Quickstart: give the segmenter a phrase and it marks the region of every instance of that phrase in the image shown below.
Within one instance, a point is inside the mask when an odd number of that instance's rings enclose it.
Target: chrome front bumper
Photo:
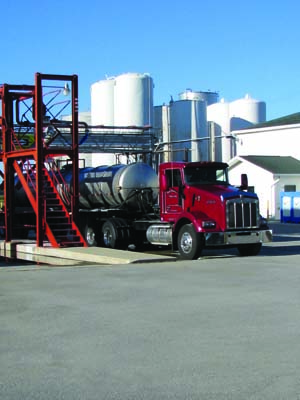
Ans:
[[[272,230],[262,230],[258,231],[248,231],[220,232],[204,233],[205,241],[205,246],[220,246],[245,244],[262,243],[267,243],[272,241]]]

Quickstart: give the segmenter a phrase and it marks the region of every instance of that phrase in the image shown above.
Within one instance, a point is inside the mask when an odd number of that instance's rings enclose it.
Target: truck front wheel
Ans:
[[[181,258],[188,260],[193,260],[198,258],[201,254],[203,245],[201,235],[196,232],[192,224],[186,224],[180,228],[178,236],[178,248]]]

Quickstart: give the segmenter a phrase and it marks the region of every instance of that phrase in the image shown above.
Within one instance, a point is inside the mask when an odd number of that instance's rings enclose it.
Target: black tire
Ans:
[[[201,254],[203,247],[203,243],[202,239],[201,234],[197,233],[194,228],[192,224],[186,224],[180,228],[178,236],[178,242],[177,240],[178,248],[179,252],[182,259],[190,260],[194,260],[198,258]]]
[[[115,218],[115,223],[117,227],[118,237],[118,243],[117,241],[118,248],[123,249],[127,249],[129,244],[131,244],[130,241],[132,235],[131,234],[131,230],[126,220],[121,218]]]
[[[261,243],[255,243],[253,244],[243,244],[238,246],[237,248],[240,255],[241,256],[245,257],[248,256],[254,256],[258,255],[261,249],[262,245]]]
[[[127,249],[128,247],[131,235],[129,226],[125,220],[121,218],[112,218],[106,221],[105,221],[102,227],[102,243],[104,247],[118,249]]]
[[[117,229],[115,225],[111,220],[108,220],[103,223],[102,228],[102,241],[103,247],[110,248],[116,248],[117,241],[118,237],[118,234]]]
[[[84,230],[84,238],[86,242],[89,247],[93,247],[97,246],[96,234],[95,230],[93,226],[89,224],[86,224]]]

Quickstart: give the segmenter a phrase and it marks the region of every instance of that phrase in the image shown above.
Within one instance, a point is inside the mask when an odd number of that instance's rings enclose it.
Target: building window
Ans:
[[[296,192],[296,185],[284,185],[284,192]]]

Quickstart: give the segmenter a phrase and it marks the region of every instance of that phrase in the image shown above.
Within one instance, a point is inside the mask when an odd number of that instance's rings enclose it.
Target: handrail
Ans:
[[[52,173],[50,176],[60,195],[65,205],[70,206],[71,204],[71,200],[73,195],[71,191],[70,186],[65,180],[57,164],[54,159],[48,157],[46,162],[44,163],[50,168],[46,168]]]
[[[21,170],[25,180],[26,180],[27,185],[31,187],[31,190],[35,190],[33,191],[36,192],[36,173],[35,168],[36,170],[36,164],[32,164],[29,162],[33,160],[25,159],[27,160],[19,160],[18,165],[19,163],[20,170]]]

